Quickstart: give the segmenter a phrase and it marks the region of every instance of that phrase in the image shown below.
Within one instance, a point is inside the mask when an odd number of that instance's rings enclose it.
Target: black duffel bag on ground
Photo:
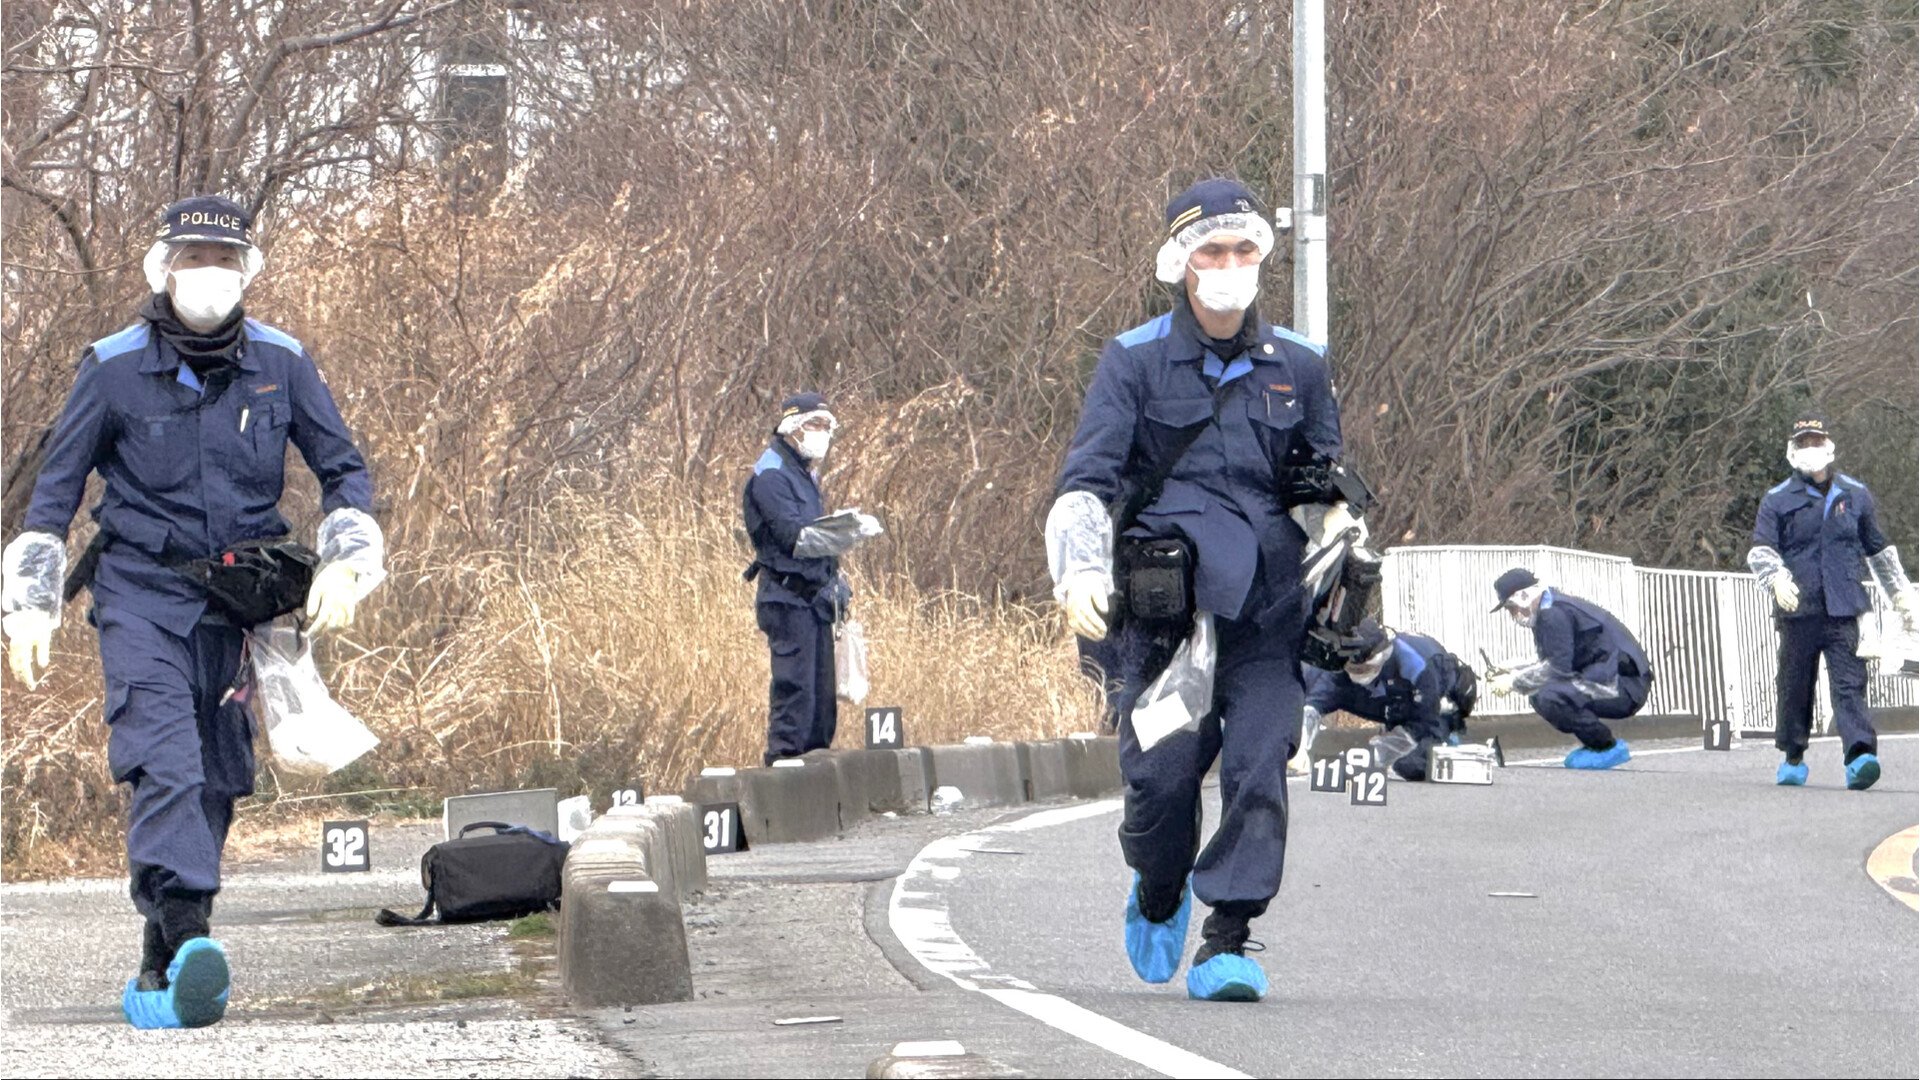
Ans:
[[[476,822],[463,827],[458,837],[433,845],[422,858],[421,873],[428,900],[417,916],[410,918],[384,908],[374,918],[382,926],[414,926],[514,918],[559,907],[561,898],[563,865],[570,845],[537,830],[495,822]],[[470,831],[492,829],[485,835],[469,836]]]

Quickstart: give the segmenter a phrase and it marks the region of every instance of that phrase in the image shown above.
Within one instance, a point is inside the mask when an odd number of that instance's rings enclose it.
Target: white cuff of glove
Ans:
[[[1108,634],[1108,619],[1112,589],[1112,578],[1102,570],[1083,570],[1069,576],[1055,588],[1055,594],[1064,611],[1068,625],[1077,635],[1096,641],[1103,640]]]

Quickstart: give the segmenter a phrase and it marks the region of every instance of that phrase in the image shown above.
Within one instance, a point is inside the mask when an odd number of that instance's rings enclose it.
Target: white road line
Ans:
[[[1687,746],[1683,747],[1632,751],[1632,760],[1653,756],[1686,753],[1702,753],[1707,752],[1703,746]],[[1564,757],[1508,762],[1511,767],[1564,767]],[[1763,749],[1771,753],[1778,753],[1768,741],[1748,740],[1734,746],[1735,751],[1747,749]],[[1878,736],[1880,741],[1920,738],[1920,732],[1883,734]],[[1838,742],[1840,736],[1820,736],[1809,740],[1811,744]]]
[[[974,857],[973,849],[1010,834],[1045,828],[1118,811],[1122,803],[1116,799],[1040,812],[1008,823],[932,842],[918,853],[895,884],[889,904],[889,923],[894,934],[921,964],[967,990],[975,991],[1063,1032],[1163,1075],[1179,1078],[1247,1078],[1246,1074],[1141,1032],[1057,996],[1044,993],[1023,979],[997,974],[954,931],[943,899],[930,884],[957,878],[961,862]]]
[[[1060,997],[1042,992],[1024,979],[994,973],[953,928],[945,903],[932,884],[958,879],[963,862],[1006,835],[1047,828],[1118,811],[1122,800],[1111,799],[1030,814],[1014,821],[934,841],[919,852],[896,881],[889,901],[889,928],[919,963],[967,990],[974,991],[1074,1037],[1164,1075],[1179,1078],[1248,1078],[1244,1073],[1131,1028]],[[1640,750],[1635,757],[1707,752],[1702,746]],[[1519,767],[1560,766],[1560,757],[1510,762]],[[1882,735],[1883,740],[1920,738],[1920,732]],[[1838,736],[1825,736],[1812,742],[1838,742]]]

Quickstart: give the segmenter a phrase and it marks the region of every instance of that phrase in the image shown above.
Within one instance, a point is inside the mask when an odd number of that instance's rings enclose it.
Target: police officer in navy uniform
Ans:
[[[771,663],[766,764],[832,745],[837,721],[834,626],[846,615],[852,593],[839,571],[838,556],[881,531],[872,516],[849,511],[838,524],[825,519],[819,465],[829,451],[838,424],[822,394],[803,392],[786,400],[768,448],[757,461],[743,492],[744,522],[756,556],[746,573],[747,580],[757,580],[756,621],[769,640]]]
[[[1475,704],[1478,683],[1472,671],[1431,637],[1409,632],[1398,632],[1367,618],[1354,631],[1365,653],[1338,672],[1307,666],[1306,728],[1316,732],[1324,715],[1339,710],[1386,726],[1388,737],[1375,736],[1374,745],[1385,752],[1381,757],[1403,780],[1418,781],[1426,779],[1428,751],[1435,745],[1457,743]]]
[[[101,543],[91,577],[91,620],[99,631],[112,775],[132,786],[127,843],[133,901],[146,919],[141,969],[121,999],[129,1021],[140,1027],[202,1026],[220,1019],[227,1001],[228,971],[224,949],[208,935],[212,900],[221,885],[220,862],[236,799],[253,791],[254,759],[249,718],[241,700],[229,696],[241,673],[244,630],[209,607],[209,595],[178,568],[245,541],[286,536],[290,527],[279,511],[287,446],[293,443],[321,482],[321,564],[306,602],[312,630],[343,626],[376,579],[331,556],[376,536],[369,473],[311,357],[289,334],[245,316],[239,300],[263,261],[248,237],[250,215],[227,198],[195,196],[170,206],[144,265],[152,292],[130,327],[92,344],[80,359],[77,380],[52,433],[20,535],[6,548],[4,599],[9,668],[31,688],[45,672],[50,635],[60,616],[68,530],[91,472],[105,481],[95,516]]]
[[[1192,548],[1192,615],[1208,614],[1219,631],[1212,709],[1195,724],[1144,749],[1132,723],[1132,706],[1168,659],[1166,628],[1122,617],[1111,656],[1124,686],[1117,702],[1126,793],[1119,843],[1136,879],[1127,900],[1126,944],[1136,971],[1147,982],[1168,982],[1179,969],[1193,897],[1213,907],[1186,983],[1190,996],[1214,1000],[1255,1000],[1267,991],[1266,977],[1247,952],[1249,922],[1263,913],[1281,883],[1287,825],[1285,766],[1299,738],[1304,695],[1299,664],[1309,613],[1300,567],[1308,536],[1289,511],[1312,503],[1324,511],[1316,540],[1342,534],[1357,522],[1325,477],[1342,452],[1339,418],[1323,348],[1260,317],[1255,307],[1260,268],[1275,239],[1246,186],[1218,177],[1197,183],[1171,200],[1155,276],[1180,291],[1171,311],[1109,339],[1102,350],[1061,475],[1047,530],[1050,564],[1068,624],[1084,638],[1103,639],[1115,609],[1115,544],[1178,540]],[[1200,783],[1217,756],[1221,763],[1222,814],[1212,841],[1200,851]]]
[[[1821,656],[1825,656],[1833,711],[1843,745],[1847,787],[1862,791],[1878,780],[1877,737],[1865,707],[1866,664],[1857,654],[1860,616],[1872,608],[1862,581],[1869,567],[1911,633],[1915,624],[1914,593],[1894,548],[1878,528],[1874,497],[1864,483],[1832,469],[1837,448],[1824,417],[1811,412],[1796,419],[1786,452],[1793,475],[1768,491],[1760,503],[1747,564],[1772,600],[1779,639],[1776,744],[1784,756],[1775,776],[1778,785],[1804,786],[1809,772],[1803,758],[1810,735],[1813,698]]]
[[[1532,629],[1537,658],[1493,673],[1487,683],[1497,693],[1528,693],[1531,706],[1554,728],[1577,738],[1581,743],[1562,762],[1568,769],[1607,770],[1631,760],[1629,743],[1616,738],[1605,721],[1629,718],[1645,707],[1654,672],[1640,644],[1614,615],[1594,603],[1541,584],[1529,570],[1514,567],[1494,582],[1499,602],[1491,612],[1506,611],[1520,626]]]

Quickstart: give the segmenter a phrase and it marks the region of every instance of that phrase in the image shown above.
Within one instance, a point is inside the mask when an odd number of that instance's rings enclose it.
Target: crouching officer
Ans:
[[[1310,745],[1326,714],[1340,710],[1386,726],[1387,733],[1372,740],[1378,759],[1406,781],[1425,780],[1428,751],[1435,745],[1457,743],[1477,698],[1477,680],[1472,670],[1428,636],[1391,630],[1368,618],[1353,633],[1364,654],[1337,672],[1308,666],[1303,751]]]
[[[876,518],[853,511],[825,517],[819,467],[829,450],[838,425],[823,395],[802,392],[786,400],[769,446],[756,463],[742,495],[745,523],[756,557],[745,573],[746,580],[757,580],[756,621],[770,642],[771,668],[766,764],[832,745],[837,722],[834,628],[848,610],[852,593],[838,569],[838,557],[882,530]]]
[[[1169,203],[1156,277],[1181,291],[1171,311],[1106,342],[1093,377],[1047,522],[1049,564],[1068,623],[1082,638],[1102,639],[1117,619],[1112,659],[1123,687],[1116,701],[1126,802],[1119,837],[1124,858],[1137,875],[1126,902],[1126,947],[1137,974],[1147,982],[1167,982],[1180,966],[1193,897],[1212,907],[1186,983],[1191,997],[1250,1001],[1265,995],[1267,978],[1247,952],[1250,921],[1263,913],[1281,883],[1287,827],[1285,766],[1299,738],[1304,695],[1300,667],[1309,614],[1301,564],[1308,537],[1288,511],[1297,506],[1328,506],[1316,528],[1322,542],[1357,525],[1327,480],[1342,451],[1338,411],[1323,350],[1255,312],[1260,266],[1275,241],[1249,190],[1233,179],[1211,179],[1188,188]],[[1184,639],[1201,639],[1202,617],[1215,629],[1217,657],[1210,701],[1198,704],[1191,724],[1149,743],[1135,726],[1134,707]],[[1222,764],[1222,808],[1218,829],[1203,852],[1200,848],[1200,784],[1217,756]]]
[[[1582,745],[1565,756],[1565,767],[1592,770],[1613,768],[1631,759],[1629,743],[1617,739],[1604,720],[1629,718],[1645,707],[1654,672],[1640,644],[1617,618],[1594,603],[1541,585],[1531,572],[1516,567],[1500,575],[1494,584],[1499,601],[1492,612],[1506,611],[1520,626],[1532,629],[1538,659],[1494,672],[1487,683],[1495,693],[1528,693],[1531,706],[1555,729],[1576,737]]]
[[[93,514],[100,529],[64,595],[90,585],[102,660],[111,772],[132,787],[127,842],[133,902],[146,919],[140,971],[123,992],[123,1010],[137,1028],[204,1026],[224,1015],[229,981],[225,949],[210,937],[209,920],[235,801],[253,791],[254,761],[248,712],[231,694],[241,675],[245,627],[210,587],[232,563],[286,568],[253,582],[257,593],[292,590],[293,604],[304,591],[310,630],[342,626],[382,573],[359,573],[368,545],[380,546],[369,474],[314,363],[297,339],[244,315],[241,297],[264,260],[248,238],[249,215],[224,197],[195,197],[170,206],[144,265],[151,292],[131,327],[92,344],[81,357],[77,381],[50,437],[21,533],[5,549],[3,599],[9,666],[31,689],[45,673],[50,636],[61,615],[67,532],[91,472],[99,471],[105,487]],[[296,446],[320,482],[324,511],[315,573],[310,548],[282,563],[289,526],[278,510],[288,442]]]
[[[1833,711],[1843,744],[1847,788],[1869,789],[1880,775],[1876,735],[1865,706],[1866,664],[1858,655],[1860,615],[1872,609],[1862,582],[1868,567],[1911,632],[1915,625],[1915,599],[1896,550],[1878,528],[1874,498],[1864,483],[1833,470],[1836,447],[1823,417],[1809,413],[1797,419],[1786,452],[1794,474],[1765,494],[1758,512],[1747,564],[1773,599],[1778,642],[1776,747],[1785,754],[1775,776],[1778,785],[1803,786],[1809,773],[1803,759],[1809,741],[1813,700],[1820,658],[1825,656]]]

